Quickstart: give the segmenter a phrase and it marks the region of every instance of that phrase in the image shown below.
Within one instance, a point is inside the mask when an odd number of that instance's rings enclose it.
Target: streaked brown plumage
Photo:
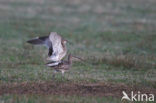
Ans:
[[[57,65],[55,65],[54,67],[53,62],[50,62],[46,64],[48,67],[52,67],[55,71],[60,72],[63,74],[65,74],[63,73],[67,71],[71,68],[72,64],[72,57],[70,53],[68,56],[68,60],[67,61],[63,60],[62,62]],[[51,66],[51,64],[52,64],[52,65]]]

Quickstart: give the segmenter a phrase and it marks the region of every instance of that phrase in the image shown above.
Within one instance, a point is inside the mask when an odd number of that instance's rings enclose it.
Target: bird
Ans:
[[[60,36],[60,35],[55,32],[52,32],[48,35],[50,36],[47,36],[37,37],[27,41],[27,43],[29,43],[35,45],[43,45],[47,47],[48,47],[49,50],[47,60],[52,61],[50,62],[54,62],[50,64],[53,65],[57,65],[62,62],[60,61],[66,56],[67,52],[67,48],[66,46],[67,40],[66,40]]]
[[[53,68],[54,70],[54,75],[52,76],[55,76],[56,72],[61,72],[63,76],[64,74],[64,73],[71,69],[72,65],[72,62],[75,57],[75,61],[77,59],[83,61],[85,61],[81,58],[76,56],[71,55],[71,53],[69,53],[68,58],[67,60],[63,60],[62,62],[57,65],[53,65],[53,62],[50,62],[46,64],[47,66]]]
[[[72,56],[70,53],[68,56],[68,60],[64,60],[60,63],[57,65],[53,65],[53,62],[50,62],[46,64],[47,66],[53,68],[55,70],[55,74],[57,72],[61,72],[63,76],[64,74],[64,73],[70,69],[72,65]]]

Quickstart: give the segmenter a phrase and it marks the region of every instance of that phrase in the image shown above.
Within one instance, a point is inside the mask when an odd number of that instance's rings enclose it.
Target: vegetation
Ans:
[[[0,85],[15,83],[48,81],[53,81],[55,82],[60,81],[64,82],[69,81],[75,83],[114,83],[134,86],[135,85],[147,88],[156,89],[156,37],[156,4],[155,0],[115,0],[63,0],[1,0],[0,3]],[[59,72],[56,78],[52,78],[52,69],[45,66],[47,54],[48,50],[44,47],[38,46],[33,46],[26,43],[26,41],[33,37],[47,35],[52,31],[57,32],[73,44],[68,44],[69,52],[84,59],[86,62],[84,63],[76,61],[73,65],[71,70],[64,75],[63,80]],[[16,94],[5,94],[0,97],[0,101],[18,103],[36,103],[45,101],[49,102],[70,103],[68,102],[87,103],[99,103],[103,102],[120,103],[120,97],[106,97],[74,96],[57,95],[25,94],[20,96]]]

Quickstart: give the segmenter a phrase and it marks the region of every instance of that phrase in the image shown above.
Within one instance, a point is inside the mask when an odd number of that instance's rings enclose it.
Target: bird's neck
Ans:
[[[65,45],[62,41],[61,43],[64,50],[68,49],[66,47],[66,43]]]

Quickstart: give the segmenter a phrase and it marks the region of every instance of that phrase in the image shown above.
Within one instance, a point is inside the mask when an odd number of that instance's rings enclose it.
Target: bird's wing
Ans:
[[[29,43],[35,45],[44,45],[49,48],[52,46],[50,39],[49,41],[49,36],[44,36],[42,37],[37,37],[27,41]]]
[[[59,65],[61,63],[59,62],[49,62],[45,64],[49,67],[55,67]]]
[[[44,36],[42,37],[37,37],[27,41],[29,43],[35,45],[44,45],[49,48],[48,56],[51,56],[53,52],[52,42],[50,41],[49,36]]]
[[[55,54],[53,55],[58,55],[62,53],[64,51],[63,48],[61,41],[62,41],[62,37],[55,32],[51,32],[49,36],[50,41],[52,42],[53,54],[51,55]]]

